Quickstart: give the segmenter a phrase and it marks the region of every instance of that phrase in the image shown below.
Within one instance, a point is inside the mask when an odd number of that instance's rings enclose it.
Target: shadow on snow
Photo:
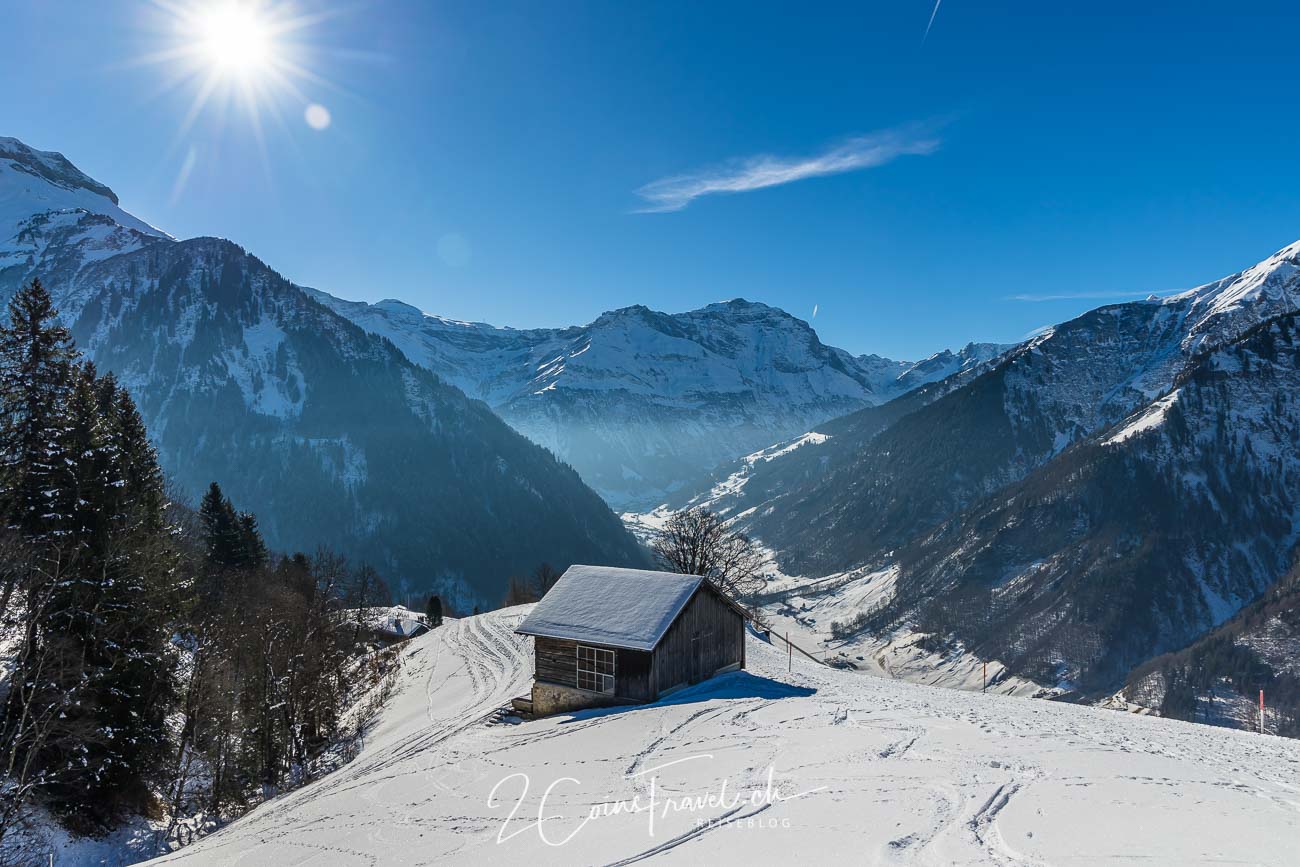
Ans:
[[[722,699],[760,698],[774,700],[796,697],[806,697],[815,694],[815,689],[797,686],[757,675],[744,670],[717,676],[680,690],[655,702],[588,709],[570,712],[561,724],[619,714],[632,713],[647,709]]]

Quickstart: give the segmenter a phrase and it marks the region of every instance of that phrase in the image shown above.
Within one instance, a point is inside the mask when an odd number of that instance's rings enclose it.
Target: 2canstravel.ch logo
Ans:
[[[551,781],[541,793],[532,819],[521,814],[533,788],[530,776],[522,771],[510,774],[498,781],[489,794],[486,805],[494,810],[510,806],[496,838],[498,845],[533,830],[546,846],[562,846],[574,840],[590,823],[623,815],[644,814],[648,837],[655,838],[664,819],[676,814],[693,815],[695,828],[769,829],[790,827],[789,818],[763,818],[762,813],[774,805],[798,799],[827,788],[823,786],[792,792],[775,780],[775,768],[769,764],[762,785],[735,786],[725,777],[712,788],[687,794],[665,795],[660,784],[660,772],[690,762],[712,760],[713,754],[700,754],[677,759],[629,773],[624,777],[645,789],[629,798],[593,803],[580,819],[562,813],[549,806],[582,785],[578,778],[566,776]]]

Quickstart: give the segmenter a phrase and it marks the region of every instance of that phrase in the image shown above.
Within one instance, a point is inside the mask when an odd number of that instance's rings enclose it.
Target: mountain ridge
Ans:
[[[849,597],[857,575],[891,575],[889,588],[837,629],[836,646],[852,647],[854,629],[881,637],[899,629],[927,635],[928,648],[959,647],[1043,684],[1090,692],[1116,688],[1134,665],[1193,640],[1246,606],[1292,563],[1300,524],[1300,419],[1291,396],[1300,384],[1300,246],[1297,242],[1235,274],[1176,295],[1097,308],[1053,328],[983,367],[818,427],[818,438],[757,463],[731,485],[721,484],[706,498],[773,549],[783,570],[793,575],[844,577],[826,585]]]
[[[311,549],[325,542],[378,567],[400,594],[439,592],[456,608],[496,604],[511,574],[525,574],[544,559],[559,564],[589,560],[643,564],[646,557],[605,504],[566,466],[510,429],[486,407],[407,360],[396,348],[333,312],[236,243],[212,237],[179,241],[125,214],[97,182],[85,184],[63,158],[40,157],[55,181],[21,167],[12,144],[0,157],[0,298],[35,276],[47,284],[80,347],[104,370],[112,370],[135,396],[165,468],[192,498],[215,478],[238,504],[257,513],[269,542],[278,549]]]
[[[999,355],[1007,346],[973,343],[956,352],[945,350],[919,362],[899,362],[873,355],[856,356],[822,343],[811,325],[779,308],[738,297],[680,313],[664,313],[640,304],[606,311],[587,324],[557,328],[517,329],[446,319],[400,301],[352,302],[315,291],[314,297],[372,333],[387,337],[415,362],[438,373],[470,395],[484,400],[515,428],[570,463],[617,509],[651,506],[695,483],[727,462],[837,416],[873,405]]]

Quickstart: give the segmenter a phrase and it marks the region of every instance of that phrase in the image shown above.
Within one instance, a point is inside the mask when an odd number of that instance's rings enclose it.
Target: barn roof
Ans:
[[[703,580],[700,576],[654,571],[597,566],[575,565],[569,568],[515,631],[520,634],[572,640],[615,647],[650,651],[656,646]]]

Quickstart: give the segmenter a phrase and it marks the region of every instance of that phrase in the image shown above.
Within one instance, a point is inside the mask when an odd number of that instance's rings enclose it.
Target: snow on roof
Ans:
[[[574,640],[609,646],[649,651],[654,648],[704,579],[698,576],[655,571],[596,566],[575,565],[569,568],[515,631],[521,634]]]
[[[367,627],[390,635],[409,637],[425,625],[423,615],[400,605],[394,606],[381,606],[364,608],[361,613],[360,618]]]

